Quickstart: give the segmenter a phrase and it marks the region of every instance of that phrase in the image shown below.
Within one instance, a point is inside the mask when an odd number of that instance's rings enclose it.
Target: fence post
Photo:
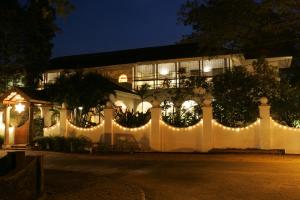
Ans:
[[[271,133],[271,129],[270,124],[271,124],[270,111],[270,107],[268,104],[268,100],[266,97],[262,97],[260,100],[261,105],[259,106],[260,122],[259,141],[259,147],[262,149],[271,149],[272,143]]]
[[[61,108],[60,111],[60,135],[66,137],[68,137],[67,128],[67,109],[65,103],[63,103]]]
[[[157,151],[163,151],[162,142],[162,136],[160,128],[161,109],[160,106],[159,102],[156,100],[155,100],[152,102],[153,106],[151,109],[151,125],[150,142],[150,146],[152,150]]]
[[[213,110],[211,104],[212,103],[211,99],[205,99],[203,103],[205,105],[202,107],[203,115],[203,121],[202,140],[202,150],[203,152],[207,152],[213,148],[213,139],[212,126],[213,114]]]
[[[110,142],[111,143],[109,144],[113,146],[115,141],[113,130],[113,129],[114,111],[112,107],[112,103],[111,102],[107,102],[106,107],[104,110],[104,135],[105,139],[104,141],[106,144]],[[107,138],[110,136],[110,139]]]

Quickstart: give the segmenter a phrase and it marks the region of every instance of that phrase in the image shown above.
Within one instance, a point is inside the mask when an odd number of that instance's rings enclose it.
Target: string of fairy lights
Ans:
[[[76,126],[73,124],[68,120],[67,121],[68,125],[74,129],[80,131],[88,132],[93,131],[100,128],[104,125],[104,121],[96,126],[89,128],[84,128]]]
[[[260,119],[257,119],[255,122],[245,127],[238,128],[234,128],[222,125],[215,120],[212,121],[213,125],[214,125],[228,131],[240,132],[243,131],[248,130],[260,124]],[[160,123],[164,126],[171,130],[176,131],[186,131],[194,129],[198,127],[203,124],[203,119],[202,119],[196,124],[192,126],[186,127],[175,127],[168,124],[161,119],[160,118]],[[149,122],[142,126],[141,127],[131,128],[126,127],[119,124],[114,120],[113,119],[113,124],[119,128],[124,131],[132,132],[136,132],[148,128],[151,124],[151,120],[149,120]],[[74,129],[80,131],[84,131],[86,132],[93,131],[100,128],[104,125],[104,121],[98,125],[90,128],[83,128],[73,125],[68,119],[67,121],[68,125]],[[275,120],[271,119],[275,126],[281,128],[285,130],[296,131],[300,131],[300,128],[295,128],[282,125],[275,121]],[[54,125],[50,127],[42,128],[45,130],[43,131],[48,131],[53,130],[60,126],[59,122]],[[3,127],[0,124],[0,128],[5,128]]]
[[[119,124],[114,120],[113,121],[114,125],[115,125],[119,128],[124,131],[135,132],[146,129],[146,128],[150,126],[151,122],[151,118],[149,121],[149,122],[144,125],[140,127],[132,128],[125,127]]]
[[[50,127],[47,127],[43,128],[45,132],[46,131],[53,130],[60,126],[60,122],[59,122],[54,125]]]
[[[272,119],[271,119],[275,126],[276,126],[285,130],[296,131],[300,131],[300,128],[296,128],[283,125],[279,124],[279,123]]]
[[[203,124],[203,119],[200,120],[197,124],[187,127],[175,127],[168,124],[161,119],[160,122],[161,124],[171,130],[176,131],[185,131],[195,129],[197,127],[198,127]]]
[[[248,130],[252,128],[260,123],[260,119],[257,119],[255,122],[245,127],[237,128],[228,127],[223,125],[219,123],[215,120],[212,121],[214,125],[220,127],[225,130],[233,131],[238,132]]]

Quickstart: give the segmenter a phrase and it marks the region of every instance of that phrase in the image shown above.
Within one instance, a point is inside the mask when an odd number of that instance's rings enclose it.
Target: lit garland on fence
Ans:
[[[191,130],[199,126],[203,123],[203,119],[202,119],[196,124],[192,126],[179,128],[177,127],[172,126],[168,124],[161,119],[160,118],[160,123],[170,129],[176,131],[184,131]]]
[[[93,131],[103,126],[104,125],[104,121],[100,124],[96,126],[89,128],[84,128],[78,127],[74,125],[68,120],[67,121],[68,125],[74,129],[80,131],[85,131],[86,132]]]
[[[285,130],[300,131],[300,128],[296,128],[282,125],[275,121],[276,120],[271,119],[275,126],[276,126]]]
[[[54,125],[50,127],[46,127],[42,129],[45,131],[53,130],[59,126],[60,126],[60,123],[59,122]]]
[[[146,128],[149,126],[150,126],[151,122],[151,118],[149,121],[149,122],[144,125],[140,127],[134,128],[128,128],[123,126],[119,124],[114,120],[113,121],[114,125],[115,125],[119,128],[125,131],[132,131],[134,132],[145,129]]]
[[[260,119],[257,119],[254,123],[248,126],[240,128],[234,128],[225,126],[219,123],[215,120],[213,120],[213,124],[222,128],[225,130],[235,131],[238,132],[242,131],[247,130],[255,126],[260,123]]]

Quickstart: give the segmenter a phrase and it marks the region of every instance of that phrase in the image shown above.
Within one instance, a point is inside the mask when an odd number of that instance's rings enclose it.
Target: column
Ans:
[[[51,125],[51,120],[52,114],[51,107],[47,106],[43,106],[42,108],[41,106],[43,117],[42,115],[44,122],[44,126],[46,127],[50,127]]]
[[[11,106],[7,105],[5,106],[4,117],[5,117],[4,120],[5,120],[4,122],[5,126],[4,133],[4,145],[5,147],[9,147],[10,146],[9,143],[10,145],[9,136],[9,130],[10,118],[10,114]]]
[[[61,108],[60,111],[60,136],[68,137],[67,128],[67,109],[65,104],[63,103]]]
[[[213,110],[211,104],[211,99],[205,99],[203,103],[204,104],[202,108],[203,114],[203,118],[202,143],[202,152],[207,152],[213,148],[213,137],[212,126],[213,114]]]
[[[34,113],[33,109],[34,105],[30,103],[28,104],[29,108],[29,123],[28,138],[27,143],[30,144],[33,140],[33,135],[34,133],[33,134],[34,129],[33,131],[34,121]]]
[[[151,109],[151,126],[150,139],[149,137],[150,142],[150,146],[152,150],[157,151],[163,151],[163,140],[160,128],[161,109],[159,103],[159,101],[155,100],[154,100],[152,104],[153,106]]]
[[[104,110],[104,142],[105,144],[109,144],[113,146],[115,142],[115,140],[113,130],[113,129],[114,111],[112,107],[112,103],[110,102],[108,102],[105,109]]]
[[[270,107],[268,104],[268,100],[266,97],[262,97],[260,100],[261,105],[259,107],[260,122],[259,139],[259,147],[262,149],[271,149],[272,145],[271,133],[271,129],[270,124],[271,124],[270,111]]]

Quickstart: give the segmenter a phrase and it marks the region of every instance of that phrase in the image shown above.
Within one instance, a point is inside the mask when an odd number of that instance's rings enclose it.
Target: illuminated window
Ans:
[[[146,101],[145,101],[141,103],[137,106],[137,111],[140,112],[146,113],[151,107],[152,109],[152,104]]]
[[[118,82],[121,83],[127,83],[128,82],[127,75],[123,74],[119,76],[119,78]]]
[[[117,101],[113,104],[116,104],[114,105],[122,109],[123,112],[125,112],[127,108],[127,107],[123,101],[117,100],[119,101]]]

